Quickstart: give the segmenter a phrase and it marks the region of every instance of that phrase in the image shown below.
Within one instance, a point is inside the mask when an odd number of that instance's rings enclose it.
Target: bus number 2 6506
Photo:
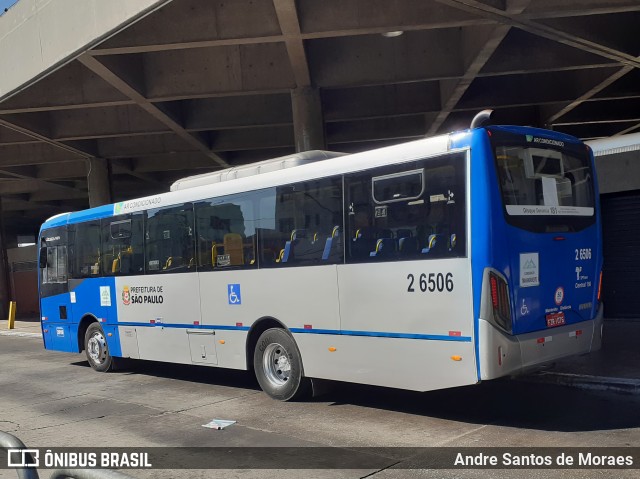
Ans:
[[[412,293],[416,291],[415,287],[419,287],[420,291],[425,292],[452,292],[454,288],[453,273],[442,274],[444,273],[422,273],[416,278],[415,274],[410,274],[406,277],[409,282],[407,291]]]

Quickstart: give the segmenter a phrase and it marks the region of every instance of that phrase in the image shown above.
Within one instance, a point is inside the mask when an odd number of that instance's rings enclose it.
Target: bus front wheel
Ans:
[[[284,329],[272,328],[263,332],[259,339],[254,352],[254,370],[258,381],[262,389],[272,398],[283,401],[300,399],[308,395],[310,391],[310,380],[304,377],[303,372],[301,355],[293,338]]]
[[[105,372],[110,370],[113,368],[114,360],[109,351],[104,332],[99,323],[93,322],[87,329],[85,336],[85,350],[88,361],[91,367],[95,370],[101,372]]]

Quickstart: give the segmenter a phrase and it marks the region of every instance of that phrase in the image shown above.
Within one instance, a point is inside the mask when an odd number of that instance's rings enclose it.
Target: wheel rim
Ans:
[[[105,362],[107,355],[107,346],[106,341],[103,335],[100,331],[96,331],[90,338],[87,344],[87,352],[90,358],[94,363],[99,365]]]
[[[283,346],[277,343],[273,343],[268,345],[263,354],[263,369],[266,378],[273,386],[280,387],[287,383],[290,377],[291,371],[291,363],[289,359],[289,354]]]

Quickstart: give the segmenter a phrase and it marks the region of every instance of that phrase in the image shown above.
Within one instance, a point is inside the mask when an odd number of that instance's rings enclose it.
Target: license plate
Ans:
[[[560,312],[556,313],[548,314],[546,316],[546,323],[548,328],[556,327],[560,326],[565,325],[565,317],[564,312]]]

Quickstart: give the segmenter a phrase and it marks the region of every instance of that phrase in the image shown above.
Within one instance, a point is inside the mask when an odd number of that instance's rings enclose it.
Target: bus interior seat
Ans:
[[[118,253],[116,271],[112,271],[115,272],[128,274],[136,272],[140,272],[142,270],[134,271],[133,268],[134,258],[133,249],[132,245],[127,247]]]
[[[332,230],[331,234],[325,241],[324,248],[322,254],[322,260],[326,261],[335,259],[336,253],[338,253],[341,248],[341,243],[340,226],[334,226]]]
[[[287,263],[291,257],[292,260],[293,259],[292,250],[292,241],[287,241],[279,256],[279,262],[277,259],[277,262],[282,263]]]
[[[447,242],[442,234],[432,234],[428,236],[427,246],[420,251],[424,254],[430,254],[432,255],[437,254],[441,254],[447,250]]]
[[[223,236],[224,254],[229,256],[230,260],[229,265],[233,266],[244,265],[244,253],[243,240],[241,235],[237,233],[228,233]]]
[[[169,256],[167,259],[163,268],[163,270],[178,269],[176,268],[184,267],[185,265],[183,257],[179,256]]]
[[[351,255],[355,258],[365,258],[369,256],[371,251],[376,247],[376,229],[371,227],[364,227],[357,230],[353,239],[353,244],[351,248]]]
[[[89,274],[92,275],[98,275],[100,272],[100,264],[102,260],[102,255],[101,257],[100,252],[98,252],[96,262],[92,265],[90,265],[90,269]]]
[[[370,252],[369,257],[388,257],[392,256],[395,252],[396,248],[395,247],[396,243],[394,238],[385,237],[377,240],[375,250]]]
[[[173,257],[171,256],[169,256],[165,262],[165,265],[163,266],[163,270],[167,270],[168,269],[172,266],[173,262]]]
[[[300,239],[306,237],[306,229],[293,229],[290,234],[289,238],[286,242],[278,262],[285,263],[295,260],[296,252],[296,246],[300,241]]]
[[[322,242],[318,241],[319,234],[316,232],[312,237],[308,234],[308,230],[303,229],[299,230],[295,230],[295,235],[292,243],[294,259],[298,262],[306,264],[314,264],[323,259],[323,251],[325,246]]]

